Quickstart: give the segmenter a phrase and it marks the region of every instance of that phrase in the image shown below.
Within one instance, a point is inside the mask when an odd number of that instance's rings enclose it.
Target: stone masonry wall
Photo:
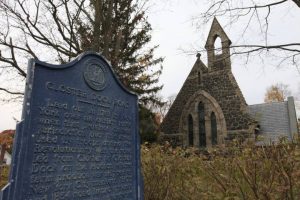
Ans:
[[[243,96],[231,71],[229,70],[223,70],[208,72],[202,72],[201,82],[199,85],[199,79],[198,74],[201,69],[205,65],[198,59],[177,96],[173,104],[165,118],[161,126],[161,130],[166,134],[173,134],[178,133],[181,114],[182,114],[182,109],[188,100],[195,92],[199,90],[203,90],[207,92],[217,100],[223,111],[225,118],[228,131],[233,131],[244,130],[249,129],[249,124],[253,123],[254,121],[247,112],[247,105]]]
[[[179,129],[179,125],[180,119],[182,112],[183,107],[191,96],[198,90],[198,78],[197,80],[198,74],[197,65],[198,63],[196,62],[193,68],[178,94],[170,109],[164,119],[162,124],[161,125],[161,130],[166,134],[174,134],[178,133]]]
[[[234,77],[230,70],[224,71],[217,71],[205,74],[203,78],[203,88],[201,88],[212,95],[217,101],[221,107],[223,111],[225,118],[228,131],[233,131],[245,129],[248,129],[250,124],[254,121],[246,111],[247,107],[244,97],[243,97]]]

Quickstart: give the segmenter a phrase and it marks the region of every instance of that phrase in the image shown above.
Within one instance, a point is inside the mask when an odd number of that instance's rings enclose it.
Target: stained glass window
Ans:
[[[199,146],[202,147],[206,147],[206,139],[205,122],[205,110],[204,105],[201,101],[198,106],[199,123]]]
[[[212,112],[211,115],[211,131],[212,141],[212,145],[217,145],[218,141],[217,143],[217,123],[216,116],[214,112]]]
[[[193,146],[193,119],[191,115],[189,115],[188,118],[188,131],[189,145],[192,146]]]

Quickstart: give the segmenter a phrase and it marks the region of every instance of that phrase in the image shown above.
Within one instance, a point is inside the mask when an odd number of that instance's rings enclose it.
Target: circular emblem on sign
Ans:
[[[90,62],[85,63],[84,76],[84,78],[87,83],[92,89],[97,90],[103,90],[106,86],[106,71],[104,67],[98,62],[94,62],[90,61]]]

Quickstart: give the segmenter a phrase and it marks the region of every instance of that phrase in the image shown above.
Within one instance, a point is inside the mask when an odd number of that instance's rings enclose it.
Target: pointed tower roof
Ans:
[[[228,47],[229,46],[231,45],[231,41],[227,35],[218,21],[216,17],[214,17],[209,34],[207,38],[206,44],[205,46],[206,50],[207,48],[214,44],[216,38],[219,37],[221,38],[222,43],[227,43]]]

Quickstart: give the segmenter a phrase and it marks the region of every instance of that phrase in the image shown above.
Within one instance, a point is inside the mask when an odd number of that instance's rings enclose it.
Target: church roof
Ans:
[[[292,126],[297,123],[295,112],[295,106],[293,102],[291,106],[288,105],[294,100],[289,97],[288,101],[280,102],[275,102],[267,103],[252,105],[248,106],[250,115],[257,120],[260,126],[259,132],[263,137],[263,141],[268,144],[270,141],[274,142],[278,141],[278,137],[286,137],[291,140],[294,134],[299,131]]]

